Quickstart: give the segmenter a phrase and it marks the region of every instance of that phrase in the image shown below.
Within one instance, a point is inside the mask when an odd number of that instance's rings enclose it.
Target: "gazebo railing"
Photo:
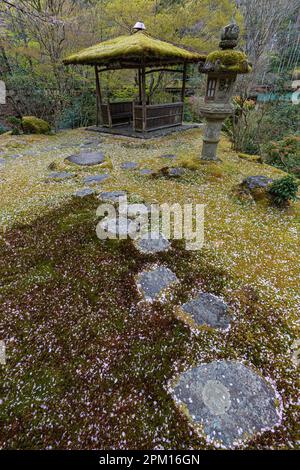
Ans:
[[[181,125],[183,120],[183,102],[172,103],[155,105],[146,105],[144,109],[142,105],[134,104],[133,107],[133,119],[134,129],[137,131],[149,131],[174,126]]]
[[[102,115],[103,125],[109,127],[125,124],[131,122],[133,118],[133,102],[124,101],[122,102],[114,102],[105,104],[101,103],[101,109]]]

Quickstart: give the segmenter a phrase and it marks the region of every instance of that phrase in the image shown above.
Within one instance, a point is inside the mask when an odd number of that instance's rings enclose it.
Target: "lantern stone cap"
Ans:
[[[238,24],[232,23],[223,28],[221,36],[220,49],[209,53],[204,63],[200,63],[199,67],[199,71],[203,73],[215,72],[220,73],[222,72],[235,75],[238,74],[243,74],[250,73],[252,69],[251,65],[248,61],[246,54],[244,52],[237,50],[233,50],[237,45],[240,30]]]

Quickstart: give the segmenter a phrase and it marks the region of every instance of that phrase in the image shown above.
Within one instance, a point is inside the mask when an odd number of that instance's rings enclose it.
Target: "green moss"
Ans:
[[[185,61],[196,62],[205,59],[205,55],[189,51],[181,47],[176,46],[170,43],[152,37],[144,32],[139,32],[126,36],[122,36],[102,42],[81,51],[68,57],[64,61],[65,64],[103,64],[121,59],[128,58],[135,60],[143,57],[149,60],[154,60],[163,58],[168,59],[175,59],[175,61]]]
[[[24,116],[22,119],[22,126],[25,133],[30,134],[47,134],[50,132],[51,128],[49,124],[45,121],[41,119],[34,116]]]
[[[252,68],[248,62],[246,54],[240,51],[230,50],[218,50],[214,51],[208,55],[206,61],[210,63],[215,64],[216,61],[220,61],[221,66],[221,70],[238,73],[247,73],[251,72]]]

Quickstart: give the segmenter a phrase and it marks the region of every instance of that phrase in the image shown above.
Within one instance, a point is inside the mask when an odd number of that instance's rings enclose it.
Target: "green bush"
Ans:
[[[276,205],[281,206],[286,204],[290,201],[296,200],[299,185],[296,179],[293,176],[289,175],[273,182],[270,186],[268,190],[269,194],[270,194],[272,199]]]
[[[300,176],[300,137],[296,136],[289,136],[281,140],[276,142],[271,142],[263,147],[263,157],[266,163],[273,165],[288,172],[293,173]]]
[[[51,128],[49,124],[45,121],[34,116],[24,116],[22,119],[22,127],[25,133],[30,134],[47,134],[50,132]]]

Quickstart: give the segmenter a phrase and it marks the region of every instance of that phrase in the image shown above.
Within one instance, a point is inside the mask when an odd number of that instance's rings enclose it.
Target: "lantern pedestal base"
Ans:
[[[204,132],[202,152],[201,159],[209,161],[221,161],[217,156],[217,149],[219,141],[220,141],[222,125],[225,119],[232,114],[233,110],[231,106],[227,104],[222,106],[215,104],[208,105],[205,104],[201,109],[201,114],[206,118],[206,123]]]

